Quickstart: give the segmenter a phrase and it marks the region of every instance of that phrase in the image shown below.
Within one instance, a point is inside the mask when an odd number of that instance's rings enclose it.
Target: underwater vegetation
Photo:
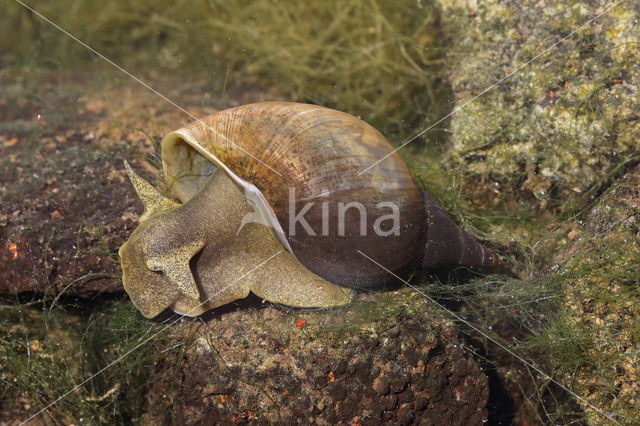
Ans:
[[[88,379],[87,383],[49,407],[43,421],[52,424],[200,420],[208,414],[241,421],[302,419],[310,413],[318,421],[356,420],[409,422],[439,413],[454,422],[456,412],[470,422],[634,424],[640,419],[638,385],[639,330],[638,161],[640,154],[638,47],[640,4],[629,0],[616,4],[600,0],[525,2],[454,0],[414,1],[348,0],[335,7],[324,2],[226,1],[89,2],[65,0],[28,4],[198,117],[238,104],[274,99],[312,103],[352,113],[377,128],[396,146],[429,129],[399,151],[419,186],[434,196],[462,227],[504,258],[518,278],[496,274],[470,275],[460,270],[414,275],[408,287],[358,295],[350,306],[329,311],[295,310],[249,298],[198,322],[170,316],[150,323],[120,293],[118,250],[143,213],[120,165],[125,157],[164,194],[168,192],[160,172],[159,143],[166,131],[187,124],[189,119],[16,2],[6,2],[0,21],[0,286],[3,293],[0,309],[0,418],[24,420]],[[442,375],[416,374],[416,366],[444,366]],[[359,410],[357,400],[383,409]],[[352,387],[345,379],[355,374],[361,387]],[[205,363],[219,366],[198,378]],[[455,405],[459,398],[472,401],[464,407]]]
[[[359,116],[387,135],[407,136],[426,120],[435,120],[446,113],[448,83],[441,80],[443,58],[438,11],[428,2],[405,0],[397,2],[354,0],[341,2],[340,7],[332,7],[321,1],[279,3],[270,0],[250,1],[139,1],[134,6],[118,1],[98,5],[74,0],[64,0],[54,3],[42,2],[31,6],[87,44],[124,67],[179,75],[184,79],[198,78],[199,82],[213,85],[216,103],[223,97],[226,88],[257,83],[277,86],[280,93],[300,101],[319,104]],[[74,41],[16,3],[8,3],[6,14],[0,18],[4,36],[0,43],[4,52],[11,53],[11,60],[50,67],[84,66],[99,59]]]
[[[163,336],[156,340],[154,345],[140,345],[145,336],[152,335],[161,329],[161,324],[150,324],[141,317],[127,299],[103,300],[97,308],[86,303],[64,303],[64,307],[49,304],[45,308],[39,303],[15,303],[3,297],[0,315],[3,327],[0,343],[0,362],[2,383],[0,419],[24,421],[39,410],[87,379],[86,385],[78,392],[71,392],[57,403],[55,409],[44,416],[46,424],[89,423],[128,423],[140,416],[139,410],[145,403],[147,385],[154,355]],[[133,349],[136,354],[124,363],[112,362]],[[111,363],[111,367],[93,377],[91,376]]]
[[[636,167],[607,190],[587,214],[583,225],[577,229],[579,235],[566,251],[557,258],[554,280],[562,286],[563,298],[563,318],[548,332],[551,339],[564,342],[548,351],[552,360],[558,360],[568,384],[594,405],[625,416],[625,421],[637,420],[640,395],[640,321],[640,168]],[[593,412],[588,417],[594,423],[598,421]]]

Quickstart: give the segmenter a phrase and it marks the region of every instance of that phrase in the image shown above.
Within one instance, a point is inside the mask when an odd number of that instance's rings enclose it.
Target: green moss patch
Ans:
[[[447,159],[449,166],[466,170],[466,183],[473,189],[478,189],[478,183],[486,185],[484,200],[529,199],[529,203],[544,208],[548,206],[563,209],[570,198],[583,194],[590,188],[601,183],[618,164],[626,162],[640,151],[640,124],[638,120],[640,71],[637,66],[640,49],[637,23],[640,12],[636,3],[622,3],[592,24],[579,28],[603,9],[596,4],[577,1],[518,4],[496,0],[476,5],[466,1],[440,2],[446,30],[457,41],[448,52],[450,77],[458,105],[465,108],[452,119],[452,146]],[[479,99],[471,100],[487,90]]]

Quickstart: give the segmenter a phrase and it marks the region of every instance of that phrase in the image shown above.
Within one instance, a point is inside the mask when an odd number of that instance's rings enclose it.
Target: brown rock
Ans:
[[[254,308],[245,306],[240,309],[218,313],[217,309],[205,324],[185,322],[176,329],[172,340],[181,341],[187,336],[199,336],[180,357],[167,358],[167,354],[160,355],[153,376],[144,423],[198,424],[213,419],[221,423],[241,419],[258,423],[309,424],[345,423],[376,424],[387,422],[398,424],[420,423],[435,418],[439,424],[478,424],[487,417],[488,380],[475,360],[455,345],[458,335],[424,304],[418,300],[421,321],[414,321],[401,309],[392,314],[393,304],[385,300],[384,310],[375,299],[379,294],[359,296],[364,300],[341,310],[303,312],[308,321],[303,331],[295,327],[295,320],[300,314],[299,310],[289,313],[270,307]],[[223,405],[214,398],[192,398],[195,386],[201,386],[205,394],[224,392],[228,397]],[[392,293],[398,306],[407,302],[406,291]],[[414,349],[408,360],[403,353],[410,344]],[[370,322],[362,322],[362,309],[366,309]],[[219,384],[226,379],[224,388]]]

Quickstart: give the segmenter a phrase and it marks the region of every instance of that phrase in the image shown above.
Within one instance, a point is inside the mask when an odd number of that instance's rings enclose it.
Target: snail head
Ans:
[[[205,245],[204,239],[198,237],[197,232],[176,232],[176,229],[181,229],[180,212],[182,205],[174,202],[163,196],[149,183],[134,173],[129,164],[125,162],[125,166],[132,182],[145,207],[144,213],[140,217],[140,224],[126,243],[122,245],[119,251],[122,266],[124,287],[138,309],[147,317],[154,317],[171,305],[181,296],[185,296],[197,302],[201,297],[190,266],[190,261]]]
[[[213,172],[204,187],[185,204],[179,204],[164,197],[150,184],[135,174],[129,165],[124,163],[130,178],[145,207],[139,225],[119,251],[123,273],[123,284],[134,304],[145,317],[151,318],[168,308],[185,315],[194,316],[213,308],[248,296],[250,291],[266,300],[291,306],[312,307],[327,307],[343,305],[351,300],[353,292],[324,280],[307,269],[278,241],[271,228],[262,223],[245,194],[232,179],[222,172]]]

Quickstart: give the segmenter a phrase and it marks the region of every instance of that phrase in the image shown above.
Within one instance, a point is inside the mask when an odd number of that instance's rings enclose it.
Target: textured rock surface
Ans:
[[[425,301],[403,291],[366,296],[348,308],[336,311],[293,311],[289,313],[271,307],[225,312],[201,325],[184,324],[173,334],[177,344],[187,339],[179,357],[158,355],[154,375],[155,380],[148,397],[148,408],[143,423],[201,424],[206,421],[296,424],[379,424],[384,421],[399,424],[481,424],[487,417],[488,382],[478,364],[460,344],[457,332]]]
[[[450,38],[448,58],[450,79],[456,98],[456,107],[465,107],[452,118],[452,146],[447,164],[465,170],[474,189],[482,189],[478,182],[485,184],[483,193],[514,196],[534,196],[543,208],[551,198],[562,199],[571,194],[581,193],[607,175],[615,166],[640,149],[640,91],[640,69],[637,65],[640,54],[640,2],[624,1],[591,24],[577,29],[615,2],[603,1],[559,0],[513,2],[504,0],[477,1],[473,0],[439,0],[446,32]],[[470,100],[512,73],[515,73],[474,101]],[[574,34],[544,54],[546,49],[575,30]]]
[[[565,314],[572,331],[571,339],[576,339],[584,349],[583,358],[574,360],[573,365],[565,365],[564,378],[571,388],[596,407],[615,415],[617,420],[626,424],[640,418],[640,167],[636,167],[633,171],[615,183],[602,197],[589,214],[584,226],[575,231],[578,235],[567,251],[558,257],[558,277],[563,281]],[[595,424],[601,422],[604,418],[590,410],[586,410]]]
[[[24,292],[79,295],[84,296],[122,291],[117,255],[117,248],[136,224],[137,213],[142,211],[122,170],[122,157],[105,146],[92,126],[99,104],[86,108],[77,87],[71,85],[64,75],[54,82],[44,81],[11,85],[0,83],[0,90],[3,94],[0,112],[0,184],[0,293],[18,294]]]

